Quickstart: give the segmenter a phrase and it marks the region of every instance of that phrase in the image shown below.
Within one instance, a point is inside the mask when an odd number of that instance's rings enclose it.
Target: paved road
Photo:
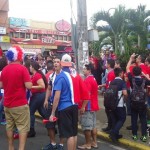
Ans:
[[[41,150],[42,146],[48,144],[49,142],[46,129],[43,126],[43,125],[40,120],[36,120],[36,130],[37,134],[35,138],[28,138],[26,148],[26,150]],[[127,150],[124,148],[120,148],[122,147],[115,146],[110,143],[109,143],[102,141],[98,140],[98,146],[99,146],[98,150]],[[7,141],[5,133],[5,126],[0,125],[0,150],[5,150],[9,149],[7,147]],[[82,134],[80,132],[78,135],[78,144],[80,144],[84,143],[84,138]],[[15,140],[15,148],[16,148],[18,144],[18,140]],[[65,150],[66,150],[66,144],[65,146]],[[58,140],[58,137],[57,138]]]

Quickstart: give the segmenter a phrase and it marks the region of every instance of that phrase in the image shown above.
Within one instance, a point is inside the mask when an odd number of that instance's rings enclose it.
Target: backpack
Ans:
[[[120,96],[120,98],[118,98],[118,89],[117,85],[110,85],[108,89],[105,91],[104,96],[104,105],[106,109],[111,110],[112,110],[112,111],[116,109],[118,104],[120,100],[123,95]]]
[[[141,109],[145,109],[146,99],[146,93],[144,89],[145,85],[145,79],[143,79],[141,86],[136,85],[135,80],[135,78],[132,79],[133,88],[131,94],[131,106],[132,108],[137,110]]]

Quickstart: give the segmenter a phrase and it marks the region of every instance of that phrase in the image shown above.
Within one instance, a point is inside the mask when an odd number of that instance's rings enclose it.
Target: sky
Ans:
[[[77,20],[77,0],[9,0],[9,17],[14,17],[30,19],[35,20],[44,21],[48,21],[48,22],[61,20],[63,19],[67,21],[70,21],[71,15],[71,7],[70,2],[72,2],[72,6],[73,18],[75,20]],[[129,8],[136,9],[139,4],[146,5],[146,9],[149,10],[150,10],[150,0],[86,0],[87,6],[87,16],[88,22],[89,24],[89,20],[93,14],[99,11],[104,10],[109,10],[110,8],[114,8],[118,7],[119,4],[123,5],[127,8]],[[110,10],[113,11],[113,10],[114,9]]]

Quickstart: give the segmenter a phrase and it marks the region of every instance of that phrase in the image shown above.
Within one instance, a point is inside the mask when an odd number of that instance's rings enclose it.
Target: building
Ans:
[[[44,22],[26,19],[22,18],[18,18],[10,17],[9,20],[9,29],[8,27],[10,39],[12,45],[19,45],[25,49],[23,50],[30,52],[45,53],[49,53],[54,52],[52,53],[63,52],[72,52],[71,41],[71,25],[66,21],[62,20],[55,22]]]
[[[7,0],[0,0],[0,46],[2,50],[7,50],[10,46],[10,38],[8,32],[8,17],[9,5],[9,1]]]

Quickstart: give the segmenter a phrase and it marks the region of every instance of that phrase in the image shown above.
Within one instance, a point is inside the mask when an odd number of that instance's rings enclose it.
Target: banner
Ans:
[[[8,36],[0,36],[0,42],[9,43],[10,43],[10,37]]]
[[[28,28],[30,25],[30,20],[25,19],[21,18],[18,18],[10,17],[9,20],[10,27],[15,27],[24,28]]]

